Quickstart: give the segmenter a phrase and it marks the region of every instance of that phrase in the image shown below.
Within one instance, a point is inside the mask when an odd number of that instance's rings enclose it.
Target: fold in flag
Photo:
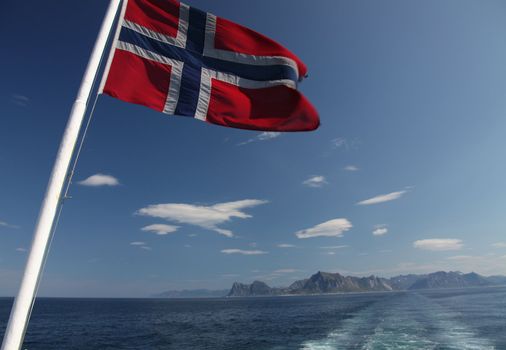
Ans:
[[[99,91],[124,101],[142,105],[167,114],[191,117],[219,125],[245,129],[279,131],[303,131],[316,129],[319,125],[318,113],[310,103],[297,89],[297,84],[307,73],[307,68],[299,58],[278,43],[254,31],[232,22],[173,0],[128,0],[123,6],[113,46]]]

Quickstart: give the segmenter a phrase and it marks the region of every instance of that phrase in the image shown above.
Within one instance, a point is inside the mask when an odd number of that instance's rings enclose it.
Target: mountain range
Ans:
[[[192,290],[175,290],[167,291],[151,296],[157,298],[214,298],[225,297],[229,293],[229,289],[221,290],[197,289]]]
[[[338,273],[331,273],[319,271],[306,279],[298,280],[287,287],[272,287],[261,281],[255,281],[250,284],[235,282],[230,290],[212,290],[204,289],[167,291],[153,296],[159,298],[204,298],[227,297],[271,296],[284,295],[307,295],[336,293],[359,292],[418,290],[427,289],[460,288],[490,286],[506,285],[506,276],[483,276],[476,273],[447,272],[441,271],[428,274],[415,274],[401,275],[389,278],[383,278],[374,276],[364,277],[345,276]]]
[[[415,290],[428,289],[457,288],[478,287],[485,286],[506,285],[506,276],[495,276],[485,277],[473,272],[469,273],[439,271],[434,273],[417,275],[414,274],[397,276],[389,278],[383,278],[374,276],[364,277],[344,276],[338,273],[319,272],[309,278],[296,281],[288,287],[282,288],[275,288],[269,287],[266,283],[259,281],[254,281],[252,284],[234,283],[227,296],[232,297],[261,296],[286,295],[303,295],[336,293],[357,292],[390,291]]]

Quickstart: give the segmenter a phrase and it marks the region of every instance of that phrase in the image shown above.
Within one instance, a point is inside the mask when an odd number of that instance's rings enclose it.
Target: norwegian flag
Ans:
[[[316,129],[319,125],[318,113],[310,103],[297,89],[297,83],[307,75],[307,68],[299,58],[278,43],[254,31],[232,22],[173,0],[129,0],[124,2],[118,28],[111,53],[100,88],[101,92],[130,103],[140,104],[167,114],[192,117],[215,124],[236,128],[275,131],[303,131]]]

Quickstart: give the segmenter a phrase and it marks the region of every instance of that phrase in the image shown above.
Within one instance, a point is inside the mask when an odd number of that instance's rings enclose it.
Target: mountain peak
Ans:
[[[308,278],[296,281],[286,288],[273,288],[269,286],[264,282],[257,280],[250,284],[234,283],[228,295],[229,296],[262,296],[285,295],[302,295],[335,293],[356,292],[385,291],[442,288],[457,288],[506,284],[506,277],[500,276],[484,277],[474,272],[468,273],[439,271],[429,274],[420,275],[410,274],[393,277],[388,279],[379,277],[372,275],[365,277],[344,276],[338,273],[333,273],[318,271]]]

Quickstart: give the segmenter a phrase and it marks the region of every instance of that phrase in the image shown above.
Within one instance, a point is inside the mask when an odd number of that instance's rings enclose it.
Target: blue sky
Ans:
[[[506,158],[506,43],[506,5],[499,1],[320,1],[316,2],[252,1],[198,0],[190,4],[248,26],[278,40],[300,56],[309,67],[310,76],[300,87],[320,112],[322,125],[315,133],[267,134],[219,127],[182,117],[170,117],[104,96],[100,98],[71,189],[49,257],[40,294],[54,296],[144,296],[170,289],[193,288],[229,288],[233,281],[249,282],[258,278],[272,285],[284,285],[320,270],[359,275],[373,274],[384,276],[445,270],[476,271],[485,274],[506,274]],[[45,3],[7,0],[0,3],[0,29],[3,33],[0,77],[0,295],[14,295],[27,255],[37,214],[65,123],[107,3],[103,1]]]

